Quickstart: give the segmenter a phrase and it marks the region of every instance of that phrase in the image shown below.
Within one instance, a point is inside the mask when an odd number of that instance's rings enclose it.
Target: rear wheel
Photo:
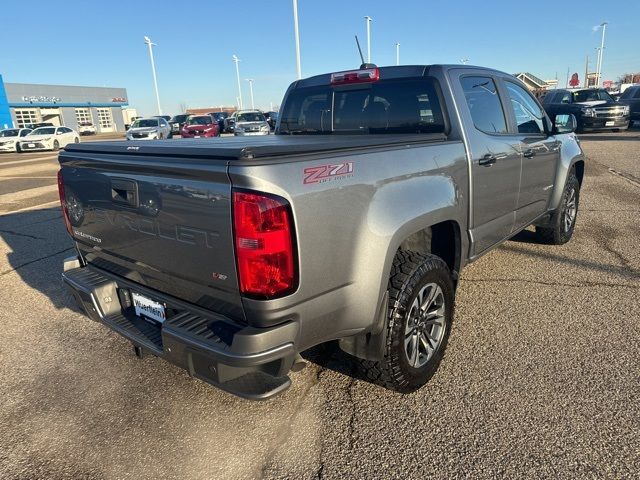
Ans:
[[[399,251],[395,257],[389,282],[389,304],[386,345],[383,359],[379,361],[360,360],[360,363],[367,378],[390,389],[405,393],[415,391],[426,383],[435,372],[444,353],[449,336],[453,315],[454,289],[450,271],[443,260],[433,255],[424,255],[408,251]]]
[[[556,245],[560,245],[568,242],[572,237],[575,226],[579,205],[580,185],[574,169],[569,174],[561,199],[559,207],[552,213],[549,227],[536,227],[536,232],[538,236],[543,242]]]

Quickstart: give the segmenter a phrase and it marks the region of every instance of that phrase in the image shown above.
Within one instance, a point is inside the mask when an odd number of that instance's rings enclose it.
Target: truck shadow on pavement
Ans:
[[[64,227],[59,207],[55,207],[7,214],[0,216],[0,254],[4,254],[0,259],[0,278],[3,284],[3,293],[10,296],[13,291],[18,291],[18,286],[11,283],[11,274],[16,273],[24,283],[33,289],[46,295],[56,309],[68,308],[76,312],[80,311],[64,287],[60,278],[63,258],[73,255],[74,247]]]

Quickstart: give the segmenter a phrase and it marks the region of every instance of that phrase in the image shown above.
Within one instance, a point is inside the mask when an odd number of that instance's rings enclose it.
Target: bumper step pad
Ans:
[[[213,313],[209,315],[187,309],[184,303],[170,299],[162,294],[149,291],[141,286],[94,268],[84,267],[67,269],[63,274],[63,281],[69,288],[79,304],[91,319],[103,323],[132,342],[136,346],[183,368],[191,375],[230,393],[252,400],[261,400],[269,398],[287,389],[292,383],[287,375],[295,357],[292,334],[292,326],[278,327],[280,332],[261,330],[236,324]],[[166,303],[169,314],[162,324],[136,316],[132,307],[121,304],[121,289],[133,289],[150,296],[160,298]],[[277,341],[271,348],[263,349],[255,345],[261,345],[265,334],[278,334]]]

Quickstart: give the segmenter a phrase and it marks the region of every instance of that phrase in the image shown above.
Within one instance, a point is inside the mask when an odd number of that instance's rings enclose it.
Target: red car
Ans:
[[[192,116],[188,118],[180,133],[182,138],[218,137],[220,133],[218,122],[209,115],[199,115],[197,116]]]

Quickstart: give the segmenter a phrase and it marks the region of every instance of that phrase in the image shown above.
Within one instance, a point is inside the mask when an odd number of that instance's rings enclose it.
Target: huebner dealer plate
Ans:
[[[144,316],[157,321],[161,323],[165,321],[166,318],[165,313],[165,309],[163,305],[139,294],[132,292],[132,297],[136,315],[140,316]]]

